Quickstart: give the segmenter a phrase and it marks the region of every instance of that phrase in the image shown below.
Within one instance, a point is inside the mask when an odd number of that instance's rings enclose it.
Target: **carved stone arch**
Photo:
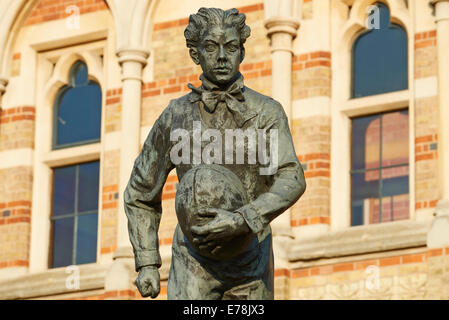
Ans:
[[[3,6],[3,11],[0,11],[0,77],[7,77],[10,66],[10,59],[12,58],[13,52],[12,52],[15,40],[26,20],[31,12],[40,0],[5,0]],[[112,16],[114,18],[116,14],[116,7],[113,2],[115,0],[104,0],[108,6]]]
[[[143,35],[144,45],[145,48],[150,49],[151,47],[151,43],[153,36],[154,17],[156,13],[161,0],[152,0],[149,6],[149,9],[145,18],[144,31]]]
[[[86,52],[74,53],[69,53],[61,56],[56,63],[51,77],[46,84],[43,91],[44,93],[42,96],[45,101],[41,101],[40,105],[51,106],[52,102],[55,98],[59,89],[68,84],[69,72],[76,61],[80,60],[86,63],[88,70],[88,78],[98,83],[101,88],[104,88],[104,77],[102,69],[101,59],[97,56],[85,51]]]

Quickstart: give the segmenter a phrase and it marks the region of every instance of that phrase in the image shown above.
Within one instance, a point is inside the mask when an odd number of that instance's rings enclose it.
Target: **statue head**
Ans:
[[[222,87],[234,81],[239,73],[239,65],[243,61],[245,54],[244,44],[246,40],[250,35],[250,28],[245,23],[246,18],[244,14],[240,14],[237,9],[224,10],[215,8],[202,8],[195,14],[189,16],[189,23],[184,33],[189,51],[191,57],[194,63],[201,66],[204,75],[208,80],[217,85]]]

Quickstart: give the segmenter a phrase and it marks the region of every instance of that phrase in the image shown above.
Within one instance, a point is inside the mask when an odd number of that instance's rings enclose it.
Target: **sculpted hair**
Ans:
[[[216,8],[200,8],[198,12],[195,14],[190,15],[188,25],[184,32],[184,35],[186,39],[187,46],[189,49],[196,48],[199,44],[202,35],[205,30],[213,26],[221,25],[225,27],[234,27],[240,32],[240,45],[243,46],[251,31],[249,26],[245,24],[246,17],[244,14],[240,14],[237,9],[234,8],[226,11]]]

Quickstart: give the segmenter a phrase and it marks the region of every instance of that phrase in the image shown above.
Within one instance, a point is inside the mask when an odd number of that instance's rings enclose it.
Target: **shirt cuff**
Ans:
[[[252,232],[256,234],[263,230],[264,226],[260,216],[256,209],[250,205],[247,205],[242,207],[235,211],[242,215]]]
[[[155,266],[160,269],[161,263],[161,259],[159,251],[156,249],[152,250],[138,251],[134,251],[135,261],[135,268],[137,272],[143,267],[146,266]]]

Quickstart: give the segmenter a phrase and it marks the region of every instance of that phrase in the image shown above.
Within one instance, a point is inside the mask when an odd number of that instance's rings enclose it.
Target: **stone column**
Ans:
[[[449,60],[447,56],[449,49],[449,0],[431,0],[430,4],[434,6],[437,31],[438,69],[438,85],[439,107],[438,160],[439,172],[439,201],[436,210],[436,216],[428,235],[428,246],[434,248],[438,247],[449,246],[449,128],[447,124],[447,119],[449,119]]]
[[[129,247],[130,245],[127,227],[127,221],[124,210],[123,199],[123,194],[129,179],[134,162],[140,151],[141,90],[142,84],[142,71],[146,63],[149,56],[149,52],[139,49],[125,49],[116,51],[122,68],[122,76],[123,88],[122,99],[121,122],[121,141],[120,162],[119,197],[118,237],[117,243],[118,247]]]
[[[267,34],[271,41],[272,67],[272,98],[281,103],[290,121],[292,116],[291,99],[291,92],[292,86],[291,82],[292,70],[292,58],[293,54],[292,45],[293,40],[296,36],[300,24],[298,20],[292,17],[273,16],[265,21],[265,26],[267,30]],[[288,210],[272,222],[273,234],[291,236],[290,217],[290,210]]]
[[[126,299],[132,298],[134,288],[133,283],[136,276],[134,269],[134,257],[129,239],[127,224],[127,220],[124,209],[124,203],[123,194],[129,179],[134,162],[140,151],[140,128],[142,73],[143,67],[146,65],[149,54],[146,50],[131,48],[117,50],[117,54],[122,70],[122,79],[123,85],[121,119],[121,139],[120,162],[119,193],[119,199],[117,249],[113,256],[114,261],[105,279],[105,286],[106,296],[116,300],[117,296]]]

